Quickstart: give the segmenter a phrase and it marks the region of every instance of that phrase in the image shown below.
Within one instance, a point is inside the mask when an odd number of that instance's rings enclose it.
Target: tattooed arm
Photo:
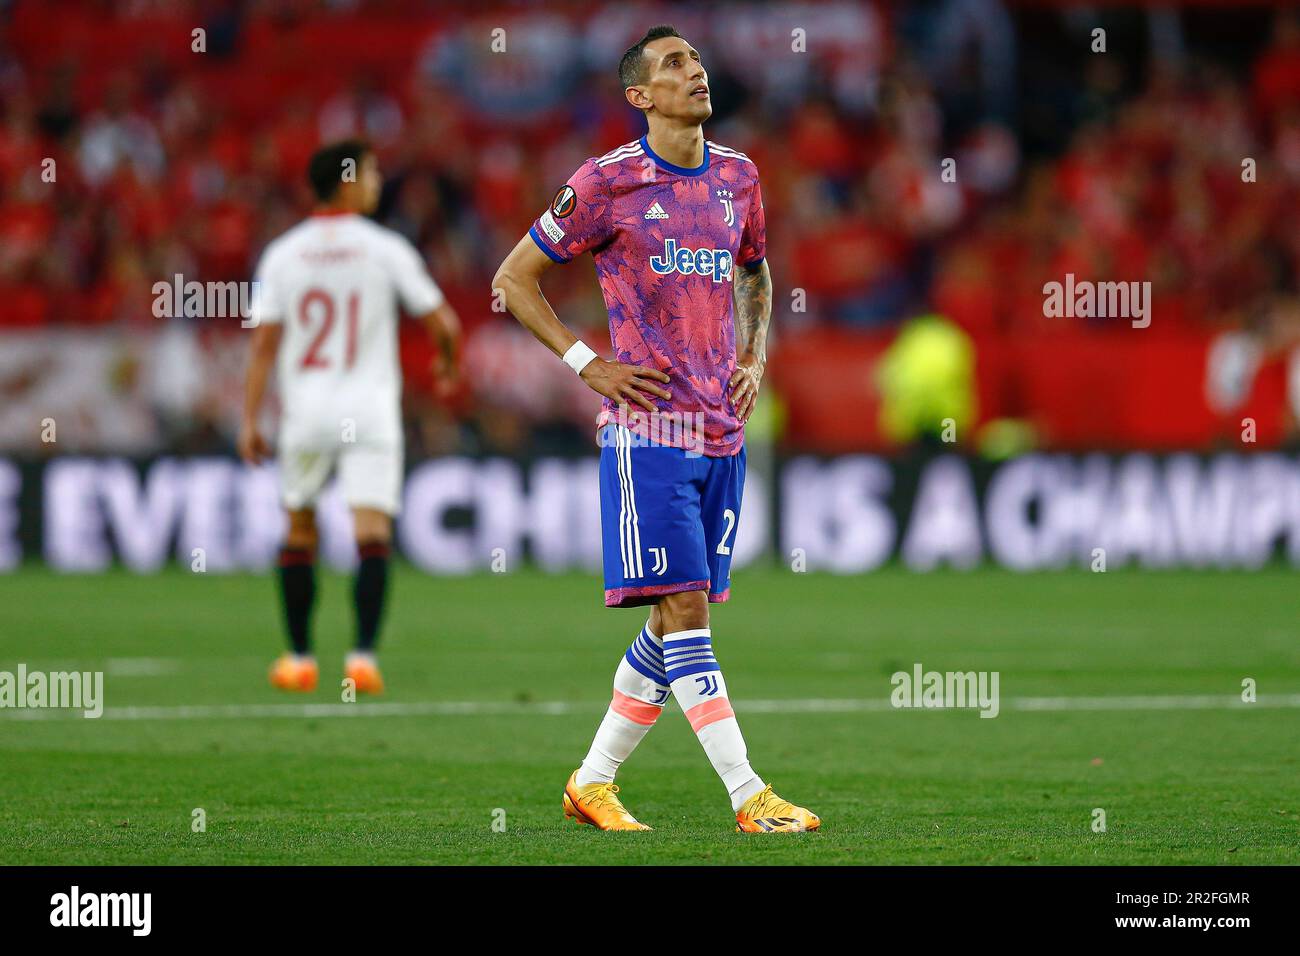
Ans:
[[[752,412],[765,368],[767,336],[771,313],[772,284],[768,266],[765,259],[753,267],[737,266],[734,275],[734,283],[737,367],[728,384],[731,402],[741,422],[746,421]]]

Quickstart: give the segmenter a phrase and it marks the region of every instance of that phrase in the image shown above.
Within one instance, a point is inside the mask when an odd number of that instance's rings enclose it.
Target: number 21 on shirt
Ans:
[[[304,293],[299,305],[298,318],[303,328],[309,328],[319,322],[319,327],[298,364],[301,370],[330,368],[331,362],[323,350],[333,328],[338,312],[336,301],[328,292],[318,288],[311,288]],[[360,309],[360,294],[356,290],[348,294],[346,304],[344,357],[343,368],[351,368],[355,363]]]

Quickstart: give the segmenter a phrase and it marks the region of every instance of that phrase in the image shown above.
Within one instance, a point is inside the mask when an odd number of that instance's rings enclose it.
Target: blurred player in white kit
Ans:
[[[403,236],[366,218],[378,205],[382,182],[376,158],[363,141],[349,140],[321,147],[310,160],[309,177],[318,203],[311,216],[270,243],[258,264],[251,319],[254,324],[238,446],[242,459],[255,464],[269,458],[272,451],[257,422],[273,361],[276,365],[282,415],[276,454],[288,531],[279,556],[279,581],[290,648],[271,668],[271,684],[285,690],[312,691],[320,675],[311,645],[310,619],[315,597],[316,503],[329,478],[335,474],[352,515],[359,559],[353,592],[356,621],[356,647],[345,659],[345,674],[361,693],[378,693],[384,686],[374,653],[386,594],[393,516],[399,512],[403,477],[402,386],[398,349],[399,307],[422,321],[437,346],[436,379],[441,392],[450,390],[458,374],[460,322],[414,248]]]

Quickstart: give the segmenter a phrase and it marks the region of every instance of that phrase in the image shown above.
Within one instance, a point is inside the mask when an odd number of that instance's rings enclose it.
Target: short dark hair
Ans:
[[[364,140],[353,138],[328,144],[320,148],[312,155],[308,167],[308,178],[318,200],[325,202],[334,198],[342,182],[342,175],[345,161],[350,159],[354,161],[354,173],[356,173],[363,157],[371,152],[371,147]]]
[[[643,58],[644,49],[649,42],[666,37],[682,37],[672,25],[662,24],[651,27],[641,39],[624,53],[619,63],[619,79],[624,89],[643,83],[646,77],[646,68]]]

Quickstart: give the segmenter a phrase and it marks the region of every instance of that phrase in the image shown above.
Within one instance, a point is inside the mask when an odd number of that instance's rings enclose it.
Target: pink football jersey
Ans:
[[[618,362],[659,369],[670,375],[671,402],[648,395],[667,422],[683,421],[684,433],[633,412],[625,422],[613,402],[606,398],[597,425],[618,420],[643,437],[721,457],[737,453],[743,442],[743,427],[729,401],[726,386],[737,365],[733,316],[733,276],[735,265],[754,266],[765,258],[765,221],[756,167],[743,153],[706,141],[702,165],[690,169],[671,165],[653,153],[645,137],[600,157],[586,160],[528,232],[546,255],[560,264],[590,250],[609,314],[612,345]]]

